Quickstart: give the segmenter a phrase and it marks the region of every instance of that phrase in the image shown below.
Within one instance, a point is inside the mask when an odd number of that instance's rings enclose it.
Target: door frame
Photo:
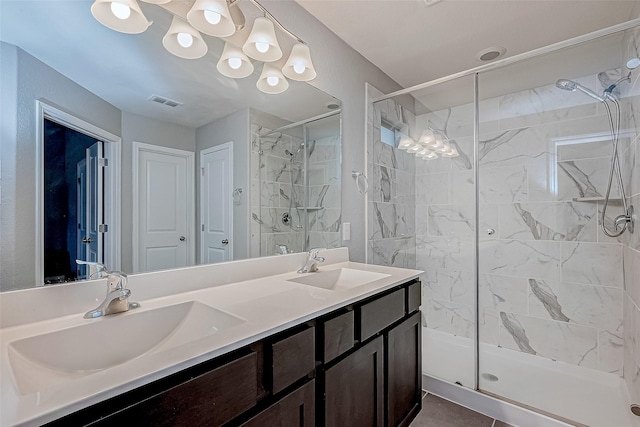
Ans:
[[[109,160],[104,172],[104,223],[109,225],[109,232],[104,234],[104,263],[110,270],[121,270],[121,163],[122,141],[120,137],[75,116],[59,108],[40,100],[36,100],[36,200],[35,208],[36,224],[35,242],[36,252],[34,257],[36,286],[44,286],[44,136],[44,119],[51,120],[71,129],[105,142],[104,157]]]
[[[132,250],[133,272],[138,274],[140,269],[139,249],[140,251],[139,232],[139,220],[140,216],[139,205],[139,156],[141,151],[150,152],[177,157],[181,157],[186,159],[187,167],[186,175],[187,179],[187,240],[187,265],[195,265],[195,251],[196,247],[195,240],[195,191],[194,187],[195,179],[195,153],[189,151],[155,145],[134,141],[132,143],[132,178],[133,184],[132,193],[133,197],[132,224]]]
[[[199,164],[202,171],[204,156],[208,154],[226,149],[228,151],[229,165],[229,186],[228,190],[229,198],[229,209],[228,216],[229,220],[230,242],[228,246],[229,256],[228,261],[234,260],[234,210],[233,197],[234,177],[233,141],[229,141],[200,151]],[[204,225],[204,210],[205,188],[203,174],[199,173],[200,203],[199,212],[201,225]],[[204,263],[204,241],[203,237],[204,231],[201,226],[200,233],[200,247],[199,260],[201,264]]]

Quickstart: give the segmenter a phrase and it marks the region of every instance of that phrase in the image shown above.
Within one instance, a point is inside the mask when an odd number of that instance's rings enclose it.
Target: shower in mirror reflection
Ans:
[[[592,98],[602,103],[606,108],[610,126],[611,140],[613,144],[613,151],[606,193],[604,197],[604,203],[600,219],[603,232],[610,237],[617,237],[622,235],[626,229],[632,234],[634,231],[634,210],[633,206],[627,204],[626,195],[623,182],[618,153],[618,147],[620,132],[620,128],[621,108],[614,91],[621,82],[629,82],[631,78],[631,71],[629,74],[612,83],[605,89],[601,95],[582,85],[574,81],[567,79],[561,79],[557,80],[556,85],[559,89],[570,91],[579,91]],[[623,207],[625,213],[617,216],[614,220],[614,229],[610,230],[605,223],[606,213],[609,202],[612,183],[614,173],[615,173],[622,201]],[[615,121],[609,103],[613,103],[616,109]]]

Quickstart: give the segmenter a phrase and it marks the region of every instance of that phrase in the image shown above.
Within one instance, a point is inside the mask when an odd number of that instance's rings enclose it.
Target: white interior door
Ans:
[[[201,174],[201,239],[200,262],[203,264],[227,261],[233,258],[232,225],[232,206],[231,202],[233,181],[232,176],[232,143],[228,142],[201,152],[200,158]]]
[[[194,250],[194,223],[193,182],[194,178],[193,167],[193,153],[184,151],[138,143],[134,143],[134,155],[137,159],[134,178],[138,195],[134,195],[134,270],[139,271],[151,271],[182,267],[193,264]]]
[[[86,201],[87,193],[87,166],[86,157],[77,163],[77,187],[76,214],[77,222],[76,249],[77,259],[88,261],[88,252],[85,240],[87,236],[87,205]],[[76,276],[79,278],[86,278],[86,265],[76,264]]]

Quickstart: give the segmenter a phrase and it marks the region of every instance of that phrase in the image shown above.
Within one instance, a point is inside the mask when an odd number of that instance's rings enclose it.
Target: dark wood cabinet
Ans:
[[[373,426],[408,426],[421,408],[421,358],[420,281],[413,280],[255,342],[247,346],[204,362],[53,421],[50,426],[104,425],[246,427]]]
[[[384,426],[384,388],[383,341],[382,337],[378,337],[349,355],[330,368],[325,371],[325,426]]]
[[[279,401],[241,425],[243,427],[314,427],[316,415],[315,410],[315,380],[311,380]]]
[[[410,421],[417,415],[421,407],[421,358],[420,354],[421,342],[421,333],[420,312],[416,312],[387,333],[385,338],[385,353],[387,361],[386,383],[387,405],[387,426],[408,426]]]

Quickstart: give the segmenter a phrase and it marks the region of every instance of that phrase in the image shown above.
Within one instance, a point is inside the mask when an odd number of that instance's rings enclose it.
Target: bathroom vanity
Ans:
[[[3,318],[2,340],[2,425],[87,425],[139,424],[143,425],[340,426],[345,425],[406,426],[419,413],[421,402],[421,336],[419,271],[349,262],[346,248],[325,251],[326,261],[317,273],[297,274],[295,269],[304,263],[304,253],[190,268],[130,277],[131,296],[143,305],[138,309],[96,320],[83,320],[81,312],[4,328],[12,320]],[[196,289],[169,294],[171,278]],[[253,274],[256,278],[234,282],[223,280],[236,272],[239,278]],[[2,294],[2,308],[20,295]],[[77,348],[42,350],[51,343]],[[152,288],[153,277],[165,276],[162,284]],[[201,274],[211,274],[208,282]],[[126,344],[125,350],[113,349]],[[69,354],[66,359],[55,354]]]

